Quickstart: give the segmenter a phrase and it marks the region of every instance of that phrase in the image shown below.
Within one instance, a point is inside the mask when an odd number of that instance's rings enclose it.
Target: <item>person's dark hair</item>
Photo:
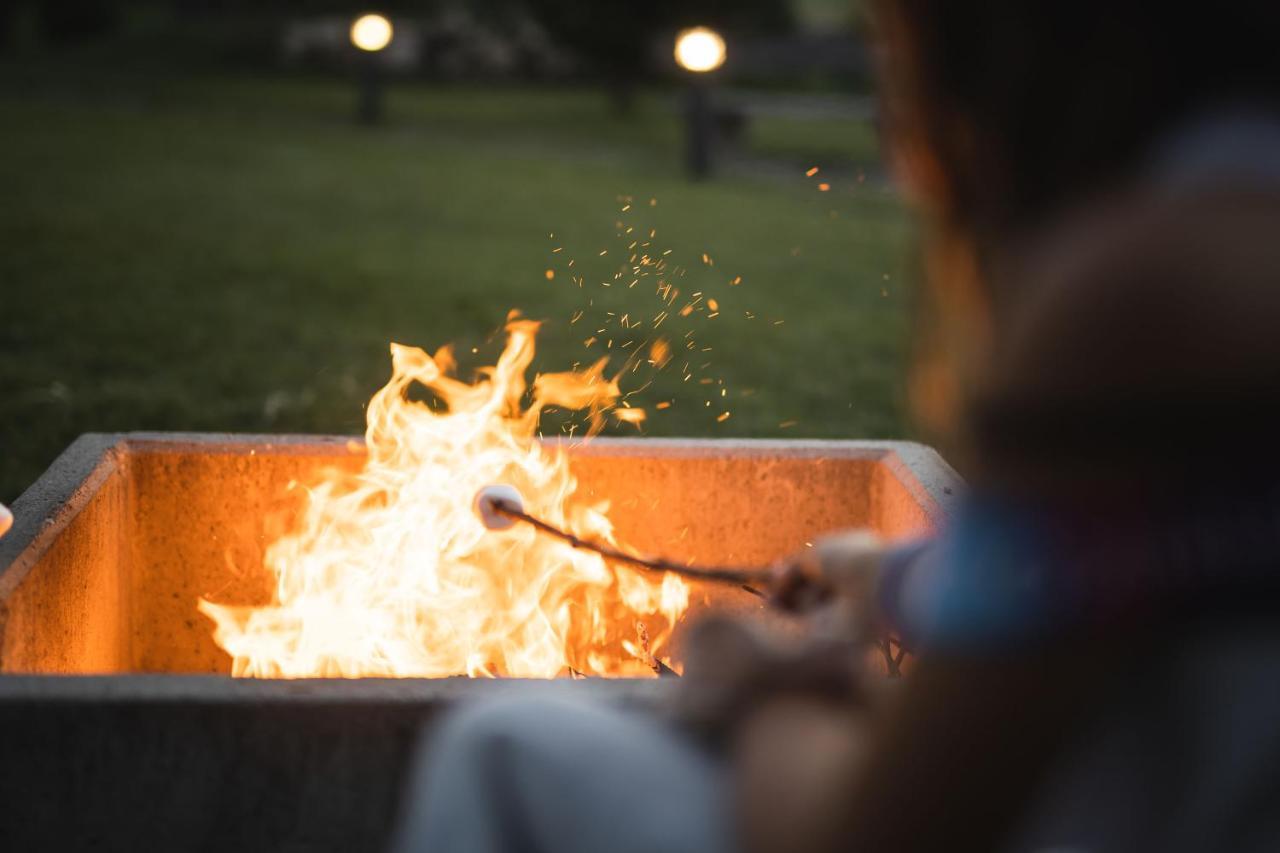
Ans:
[[[1077,203],[1124,187],[1140,177],[1153,148],[1180,125],[1213,110],[1280,110],[1280,53],[1272,47],[1274,4],[1252,0],[1214,4],[1154,4],[1125,0],[1055,3],[1009,0],[969,3],[952,0],[872,0],[870,7],[880,63],[880,90],[889,157],[925,216],[926,287],[922,292],[911,394],[916,416],[926,435],[963,461],[964,443],[953,443],[975,376],[981,374],[994,316],[1018,294],[997,288],[993,268],[1027,236]]]
[[[1253,0],[1212,4],[1090,0],[1069,3],[1014,0],[968,3],[951,0],[877,0],[874,5],[877,28],[886,45],[885,82],[890,136],[932,161],[923,168],[937,171],[939,213],[981,242],[1033,225],[1063,205],[1131,175],[1159,136],[1201,111],[1240,105],[1280,107],[1280,53],[1274,49],[1275,4]]]

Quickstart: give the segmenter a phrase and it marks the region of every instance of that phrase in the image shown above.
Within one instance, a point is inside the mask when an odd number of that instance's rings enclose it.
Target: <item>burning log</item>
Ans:
[[[659,677],[680,677],[678,673],[651,653],[649,633],[647,627],[643,622],[637,621],[636,628],[640,643],[639,656]]]
[[[875,644],[883,657],[885,669],[885,673],[888,677],[895,678],[901,676],[901,666],[907,655],[906,649],[894,638],[886,636],[877,640]]]

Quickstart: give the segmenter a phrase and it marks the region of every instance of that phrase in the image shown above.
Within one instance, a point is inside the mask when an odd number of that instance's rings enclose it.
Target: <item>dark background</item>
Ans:
[[[160,3],[55,2],[9,4],[0,19],[0,498],[12,501],[75,436],[86,431],[161,429],[358,433],[365,402],[389,374],[388,342],[457,346],[464,375],[495,358],[509,308],[545,321],[536,368],[559,371],[609,353],[616,368],[661,334],[677,354],[662,371],[647,364],[622,381],[631,403],[650,410],[642,431],[653,435],[890,437],[905,434],[902,394],[910,230],[880,162],[864,35],[856,6],[841,2],[399,2],[380,5],[396,26],[395,40],[377,60],[386,85],[383,122],[360,126],[354,112],[361,56],[347,42],[347,27],[367,7],[340,3],[182,2]],[[683,164],[683,99],[688,80],[671,59],[675,31],[693,23],[715,25],[728,41],[728,61],[712,80],[720,136],[712,180],[688,181]],[[688,317],[671,316],[654,332],[663,277],[702,300]],[[629,260],[635,253],[668,260],[660,275]]]

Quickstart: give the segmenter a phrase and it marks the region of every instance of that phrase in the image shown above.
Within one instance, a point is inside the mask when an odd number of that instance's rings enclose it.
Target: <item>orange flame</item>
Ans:
[[[295,530],[268,547],[264,562],[277,581],[272,605],[240,608],[200,600],[198,608],[215,622],[214,639],[233,657],[233,675],[258,677],[471,676],[649,675],[674,625],[688,605],[688,588],[676,575],[655,576],[615,565],[521,525],[500,533],[486,530],[470,508],[476,492],[490,483],[508,483],[520,490],[528,511],[580,537],[615,543],[606,503],[573,501],[577,484],[563,450],[542,445],[535,438],[541,410],[548,405],[586,411],[594,434],[620,396],[617,380],[605,378],[603,359],[582,372],[538,375],[529,405],[523,403],[538,323],[517,318],[507,325],[508,339],[503,355],[472,384],[454,378],[452,352],[444,347],[433,356],[415,347],[392,344],[393,377],[369,402],[367,418],[367,461],[358,473],[329,471],[310,490]],[[407,397],[415,383],[432,392],[444,406],[442,412]]]

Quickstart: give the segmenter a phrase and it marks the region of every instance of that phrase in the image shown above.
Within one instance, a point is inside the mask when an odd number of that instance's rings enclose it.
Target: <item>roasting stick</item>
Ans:
[[[574,548],[592,551],[611,561],[627,563],[647,570],[669,572],[693,579],[736,584],[757,595],[764,595],[754,586],[767,584],[773,573],[767,568],[756,568],[687,565],[662,558],[646,558],[626,553],[606,544],[585,540],[526,512],[519,492],[513,487],[503,484],[494,484],[483,488],[477,493],[474,506],[483,523],[490,530],[508,529],[517,521],[527,523],[542,532],[564,541]]]
[[[629,554],[607,545],[582,539],[526,512],[519,491],[507,484],[492,484],[481,489],[475,497],[474,508],[486,528],[494,531],[508,529],[518,521],[529,524],[538,530],[566,542],[573,548],[592,551],[609,560],[631,564],[647,570],[671,572],[686,577],[708,581],[732,583],[757,596],[768,598],[755,585],[767,586],[773,577],[773,572],[766,568],[686,565],[661,558],[644,558]],[[886,638],[875,643],[885,660],[887,675],[898,678],[905,651],[899,644],[898,654],[894,653],[891,642]],[[665,674],[658,668],[659,675]]]

